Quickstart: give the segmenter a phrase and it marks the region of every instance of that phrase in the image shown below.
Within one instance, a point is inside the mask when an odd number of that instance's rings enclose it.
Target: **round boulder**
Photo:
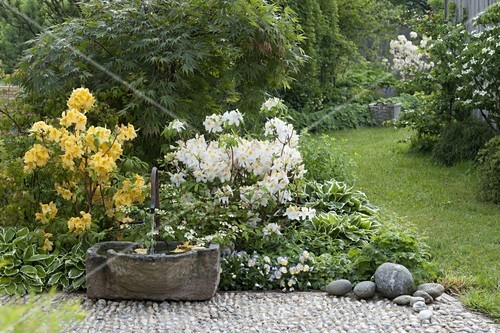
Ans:
[[[363,299],[367,299],[372,297],[375,295],[376,287],[375,283],[371,281],[364,281],[359,283],[354,287],[353,291],[355,295],[359,298]]]
[[[440,284],[434,283],[427,283],[419,285],[417,289],[420,290],[424,291],[428,294],[435,299],[443,294],[445,289],[443,288],[445,287]]]
[[[384,296],[390,298],[394,298],[403,295],[412,295],[414,288],[414,283],[413,278],[409,270],[405,267],[401,265],[392,263],[384,263],[378,267],[375,273],[375,282],[377,290]]]
[[[343,296],[352,291],[352,285],[350,281],[343,279],[339,279],[341,280],[336,280],[332,282],[326,286],[326,292],[331,295],[338,296]]]

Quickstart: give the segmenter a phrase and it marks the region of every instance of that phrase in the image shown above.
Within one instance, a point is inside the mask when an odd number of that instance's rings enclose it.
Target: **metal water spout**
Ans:
[[[159,224],[160,224],[159,220],[156,216],[156,211],[159,207],[159,188],[158,171],[157,167],[153,167],[151,174],[151,200],[150,209],[151,231],[151,238],[150,251],[149,249],[150,254],[154,254],[154,247],[155,233],[159,231]],[[159,240],[159,235],[157,235],[156,240]]]

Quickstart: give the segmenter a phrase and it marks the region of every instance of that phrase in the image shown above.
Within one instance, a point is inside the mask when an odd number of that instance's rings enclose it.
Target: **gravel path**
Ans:
[[[487,318],[464,309],[460,303],[450,296],[442,295],[431,307],[434,312],[432,323],[421,323],[416,313],[411,308],[394,305],[389,300],[377,298],[369,301],[359,301],[350,297],[333,297],[321,292],[299,292],[286,294],[275,292],[220,292],[209,302],[152,302],[89,300],[83,295],[71,297],[81,297],[83,306],[88,312],[86,320],[68,332],[97,332],[102,333],[145,332],[149,333],[158,332],[239,332],[354,332],[358,333],[385,332],[422,332],[426,333],[447,332],[487,332],[491,333],[500,332],[500,327]]]
[[[82,333],[156,333],[181,332],[185,333],[232,332],[244,333],[249,332],[351,332],[356,333],[389,332],[419,332],[426,333],[449,332],[477,332],[500,333],[500,325],[494,323],[491,319],[464,309],[460,302],[445,294],[437,299],[430,307],[434,313],[431,323],[420,321],[417,314],[409,306],[398,306],[386,299],[376,297],[368,301],[358,300],[353,297],[334,297],[322,292],[297,292],[291,293],[269,292],[220,292],[209,302],[158,302],[90,300],[83,294],[57,294],[56,300],[78,299],[87,313],[86,319],[70,328],[65,332]],[[8,303],[10,299],[0,296],[0,304]]]

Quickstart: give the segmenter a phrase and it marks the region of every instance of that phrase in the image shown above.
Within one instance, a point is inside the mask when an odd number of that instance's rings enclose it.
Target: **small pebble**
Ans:
[[[427,309],[427,306],[424,301],[416,301],[412,306],[412,307],[415,312],[419,312]]]

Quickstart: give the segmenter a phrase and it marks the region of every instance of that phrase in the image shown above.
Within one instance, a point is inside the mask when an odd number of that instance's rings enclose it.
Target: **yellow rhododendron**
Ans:
[[[107,128],[90,126],[87,130],[85,136],[85,141],[89,148],[94,152],[100,150],[104,152],[109,148],[109,142],[112,142],[113,140],[111,131]]]
[[[69,127],[73,125],[75,125],[75,129],[78,131],[84,131],[86,127],[87,119],[87,117],[77,109],[70,109],[62,113],[62,118],[60,119],[60,123],[62,126]]]
[[[116,168],[116,164],[114,159],[108,155],[104,155],[99,152],[90,157],[88,163],[88,167],[92,170],[96,177],[99,182],[106,182],[111,176],[112,171]]]
[[[126,126],[122,124],[118,129],[119,133],[117,137],[117,141],[122,142],[126,141],[131,140],[137,137],[137,134],[132,124],[129,124]]]
[[[91,214],[87,213],[83,211],[80,211],[80,213],[81,217],[74,217],[70,218],[67,222],[68,229],[72,232],[77,233],[75,234],[80,234],[84,231],[90,229],[91,225]]]
[[[135,174],[134,176],[135,180],[133,184],[129,179],[125,179],[122,184],[122,187],[117,191],[113,197],[113,200],[116,207],[128,207],[132,206],[134,202],[141,203],[145,200],[145,182],[143,178],[139,175]]]
[[[76,198],[75,197],[71,191],[67,189],[56,183],[54,186],[58,194],[65,200],[74,202]]]
[[[55,203],[51,202],[48,204],[40,204],[41,206],[41,212],[35,214],[36,220],[38,220],[42,223],[45,224],[55,217],[58,211],[57,207],[56,207]]]
[[[45,147],[39,144],[34,144],[30,150],[25,153],[24,158],[24,164],[25,164],[24,168],[25,172],[29,173],[37,167],[42,167],[46,165],[48,161],[49,157],[49,150]]]
[[[35,134],[37,138],[40,138],[47,135],[48,132],[53,128],[52,126],[47,124],[43,121],[38,121],[33,124],[29,131],[30,132],[33,134]]]
[[[43,250],[48,251],[52,251],[53,247],[53,242],[49,239],[54,235],[51,233],[47,233],[42,229],[40,229],[40,231],[45,238],[44,243],[42,247]]]
[[[124,223],[129,221],[127,209],[120,209],[144,202],[146,190],[144,180],[139,174],[124,180],[120,186],[116,185],[115,178],[121,178],[117,173],[117,162],[123,153],[123,143],[138,136],[132,124],[116,126],[112,131],[104,127],[94,126],[87,127],[87,118],[86,113],[94,106],[95,99],[87,88],[78,88],[73,91],[67,103],[69,108],[61,114],[58,125],[49,125],[43,121],[35,122],[29,131],[36,137],[37,142],[24,156],[24,168],[28,173],[38,167],[45,166],[51,157],[55,169],[50,169],[54,176],[54,188],[58,196],[66,201],[74,211],[79,211],[84,206],[86,211],[105,213],[109,219],[100,215],[93,218],[100,221],[106,228],[112,226],[112,220]],[[81,210],[79,217],[66,217],[68,229],[76,234],[80,234],[84,231],[91,228],[92,220],[91,214]],[[41,204],[41,212],[36,214],[36,219],[45,224],[55,217],[57,210],[55,203]],[[52,249],[51,235],[46,237],[43,247],[47,250]],[[66,213],[72,209],[64,209]],[[93,207],[99,208],[94,211]]]
[[[72,109],[83,110],[86,112],[90,110],[93,106],[95,102],[95,98],[94,97],[87,88],[78,88],[74,89],[67,103],[68,107]]]

